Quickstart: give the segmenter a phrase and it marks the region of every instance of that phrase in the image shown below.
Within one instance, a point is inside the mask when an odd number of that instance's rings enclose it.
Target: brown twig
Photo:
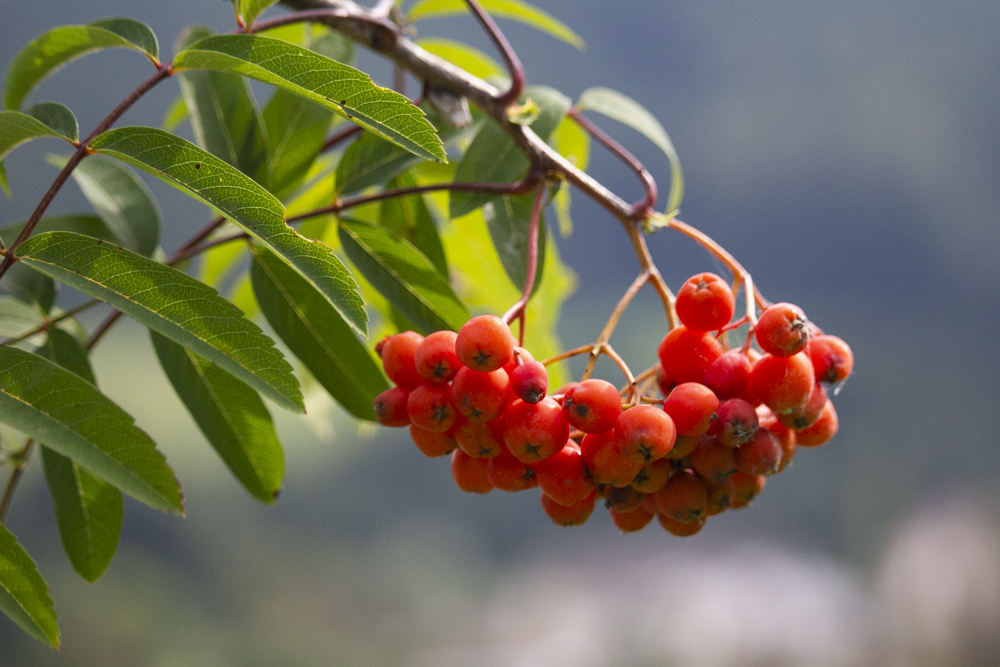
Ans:
[[[470,9],[487,32],[502,56],[511,79],[511,85],[507,91],[495,97],[496,102],[503,107],[508,107],[519,99],[525,85],[525,75],[522,63],[503,33],[492,18],[483,8],[477,0],[465,0]]]
[[[12,501],[15,490],[27,467],[29,458],[34,444],[34,439],[28,439],[25,444],[17,455],[18,461],[13,470],[5,488],[2,498],[0,498],[0,526],[4,523],[8,511]]]
[[[0,347],[15,345],[31,337],[49,330],[51,327],[88,309],[103,302],[97,299],[92,299],[62,313],[56,317],[51,319],[47,319],[40,325],[34,329],[18,336],[6,340],[0,343]]]

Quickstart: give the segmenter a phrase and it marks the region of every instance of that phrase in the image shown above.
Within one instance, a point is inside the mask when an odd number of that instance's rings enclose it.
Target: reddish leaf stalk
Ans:
[[[470,9],[487,32],[502,56],[511,78],[510,88],[504,93],[495,98],[496,102],[506,108],[518,100],[525,86],[525,75],[522,63],[507,39],[490,15],[484,10],[477,0],[465,0]]]
[[[537,272],[538,256],[538,239],[540,219],[544,201],[545,187],[544,180],[537,187],[529,222],[527,233],[526,270],[524,289],[520,298],[504,315],[502,319],[509,325],[515,317],[520,320],[519,345],[523,346],[525,330],[525,318],[526,306],[533,291]]]

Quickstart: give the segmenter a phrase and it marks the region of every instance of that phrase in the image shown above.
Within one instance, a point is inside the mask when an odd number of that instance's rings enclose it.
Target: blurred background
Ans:
[[[279,503],[264,508],[242,491],[193,425],[161,373],[140,327],[120,325],[95,354],[99,384],[157,440],[184,486],[188,518],[168,517],[128,500],[120,553],[93,586],[78,578],[63,555],[40,466],[31,466],[7,521],[52,587],[63,635],[62,653],[48,651],[0,617],[0,665],[382,666],[829,665],[1000,665],[1000,441],[997,425],[1000,295],[1000,4],[989,0],[914,0],[721,2],[536,0],[587,40],[583,52],[516,23],[500,22],[525,63],[529,82],[552,85],[574,98],[588,86],[612,86],[648,106],[668,130],[681,156],[688,185],[681,218],[707,232],[738,257],[770,300],[797,302],[818,325],[852,344],[857,371],[836,399],[841,433],[822,449],[799,452],[792,470],[770,481],[752,508],[715,517],[698,536],[682,541],[652,526],[639,535],[618,535],[599,509],[584,528],[558,529],[541,513],[536,493],[468,496],[453,486],[447,461],[425,459],[401,432],[356,425],[331,403],[313,394],[306,419],[274,411],[286,450],[286,479]],[[578,290],[565,304],[559,332],[566,347],[590,342],[638,269],[616,222],[581,196],[574,197],[574,235],[557,241],[563,258],[578,274]],[[167,49],[186,23],[232,28],[232,8],[224,1],[0,0],[0,62],[5,67],[31,37],[55,25],[125,14],[146,21]],[[32,98],[65,102],[88,130],[149,72],[142,57],[118,50],[92,55],[53,76]],[[56,172],[43,159],[58,144],[37,141],[6,160],[14,199],[0,199],[0,226],[25,219]],[[642,293],[616,335],[615,347],[640,369],[650,363],[665,326],[653,293]],[[722,270],[704,251],[669,231],[649,238],[654,257],[673,286],[698,270]],[[208,218],[204,207],[147,178],[165,211],[164,247],[170,250]],[[664,191],[670,179],[666,159],[630,129],[599,121],[650,167]],[[640,197],[639,187],[620,164],[597,149],[589,171],[628,200]],[[419,32],[466,41],[493,53],[471,17],[421,22]],[[122,124],[158,125],[177,85],[168,82],[127,113]],[[51,211],[88,210],[78,190],[66,187]],[[368,53],[358,63],[388,84],[391,70]]]

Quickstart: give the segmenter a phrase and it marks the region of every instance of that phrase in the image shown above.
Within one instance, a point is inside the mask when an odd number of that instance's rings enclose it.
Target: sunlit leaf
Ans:
[[[54,137],[63,139],[69,142],[72,138],[63,134],[58,130],[51,127],[30,115],[15,111],[1,111],[0,116],[0,160],[17,147],[33,139],[43,137]]]
[[[6,171],[5,165],[1,159],[0,161],[0,190],[4,190],[3,191],[5,195],[9,200],[11,197],[11,193],[7,176]]]
[[[373,401],[377,395],[389,387],[379,367],[345,322],[314,289],[266,249],[254,246],[251,276],[255,295],[266,318],[274,330],[313,375],[338,402],[358,418],[374,421]]]
[[[133,419],[85,380],[39,356],[13,347],[1,347],[0,352],[0,420],[53,449],[138,500],[160,510],[178,513],[183,512],[179,485],[149,436],[133,425]]]
[[[364,335],[367,330],[367,316],[351,275],[336,256],[324,244],[305,239],[285,223],[281,203],[257,183],[219,159],[183,139],[154,128],[130,127],[110,131],[94,139],[90,146],[95,150],[114,156],[142,169],[214,207],[231,220],[273,250],[322,292],[353,327]]]
[[[671,184],[666,211],[669,215],[678,210],[683,197],[684,184],[683,175],[678,155],[667,133],[653,115],[636,101],[614,90],[599,87],[588,89],[581,94],[576,106],[581,110],[591,110],[623,123],[642,134],[662,150],[668,158],[671,166]]]
[[[4,104],[7,109],[18,109],[28,95],[43,79],[77,58],[102,49],[116,47],[131,48],[142,53],[158,65],[158,47],[156,37],[150,28],[141,22],[126,18],[108,18],[85,25],[74,25],[57,27],[36,38],[21,51],[10,66],[4,92]]]
[[[42,102],[29,108],[26,113],[55,131],[61,136],[73,140],[79,140],[79,124],[73,112],[67,107],[61,104],[53,102]]]
[[[287,42],[257,35],[221,35],[205,39],[179,54],[174,61],[177,70],[202,69],[238,73],[288,90],[325,106],[425,159],[446,160],[441,141],[421,110],[399,93],[375,85],[367,74],[314,52]]]
[[[550,138],[550,142],[559,153],[575,166],[581,170],[585,171],[589,165],[590,149],[590,136],[580,125],[571,118],[567,116],[557,127]],[[565,183],[558,189],[553,197],[553,202],[559,226],[560,235],[564,238],[572,234],[573,224],[571,216],[571,188]]]
[[[183,95],[179,95],[170,105],[164,115],[161,125],[162,129],[169,132],[173,132],[181,123],[188,119],[188,112],[186,102]]]
[[[152,193],[134,171],[116,161],[100,156],[93,156],[80,163],[73,172],[72,176],[91,205],[122,245],[147,257],[153,254],[159,242],[161,222],[161,213]],[[67,163],[65,158],[50,156],[48,161],[61,168]]]
[[[424,254],[446,279],[449,275],[447,261],[435,222],[422,195],[417,194],[403,197],[388,198],[382,201],[379,219],[380,224],[408,241]],[[408,172],[386,183],[386,189],[416,187],[416,179]]]
[[[290,366],[262,331],[213,289],[179,271],[126,250],[67,232],[49,232],[32,238],[20,247],[19,254],[22,262],[86,294],[101,299],[134,319],[207,358],[260,391],[283,407],[295,411],[303,411],[302,398]]]
[[[415,324],[424,334],[443,329],[458,330],[469,317],[468,311],[455,295],[448,282],[425,256],[406,240],[381,227],[355,220],[342,220],[340,224],[340,236],[345,252],[358,269],[388,301]]]
[[[480,0],[480,4],[492,15],[521,22],[547,33],[580,49],[584,48],[585,44],[581,38],[567,26],[543,11],[527,3],[516,0]],[[461,0],[419,0],[408,10],[408,18],[414,22],[428,18],[463,14],[469,11],[467,4]]]
[[[333,117],[333,111],[283,89],[277,89],[262,112],[268,138],[269,152],[267,181],[269,190],[279,199],[283,199],[294,191],[303,181],[324,143],[327,129]]]
[[[32,637],[54,648],[58,648],[60,641],[56,615],[48,586],[37,570],[34,562],[12,534],[0,524],[0,610]]]
[[[153,345],[160,362],[172,385],[205,436],[235,476],[251,495],[265,503],[271,503],[276,499],[281,485],[284,467],[283,453],[269,413],[257,393],[249,386],[205,359],[155,332],[151,332]],[[297,274],[276,259],[283,268],[307,285]],[[316,295],[329,308],[325,300]]]
[[[274,4],[278,0],[236,0],[239,14],[243,21],[245,26],[250,26],[257,17],[270,6]]]
[[[507,76],[507,72],[502,65],[481,51],[463,43],[439,38],[421,38],[415,42],[427,51],[463,69],[474,76],[483,79],[492,76]]]

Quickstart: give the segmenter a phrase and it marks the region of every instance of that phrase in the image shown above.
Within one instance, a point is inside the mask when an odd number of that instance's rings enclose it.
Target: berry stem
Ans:
[[[4,523],[8,511],[12,501],[15,490],[27,467],[29,458],[34,444],[34,439],[28,439],[25,443],[21,450],[13,456],[18,460],[6,485],[0,504],[0,526]]]
[[[545,190],[545,182],[541,181],[537,187],[529,222],[527,233],[526,266],[525,284],[520,298],[501,318],[509,325],[516,316],[520,320],[519,345],[523,346],[524,342],[526,309],[527,304],[533,291],[537,272],[538,256],[538,240],[540,216],[543,207]]]

